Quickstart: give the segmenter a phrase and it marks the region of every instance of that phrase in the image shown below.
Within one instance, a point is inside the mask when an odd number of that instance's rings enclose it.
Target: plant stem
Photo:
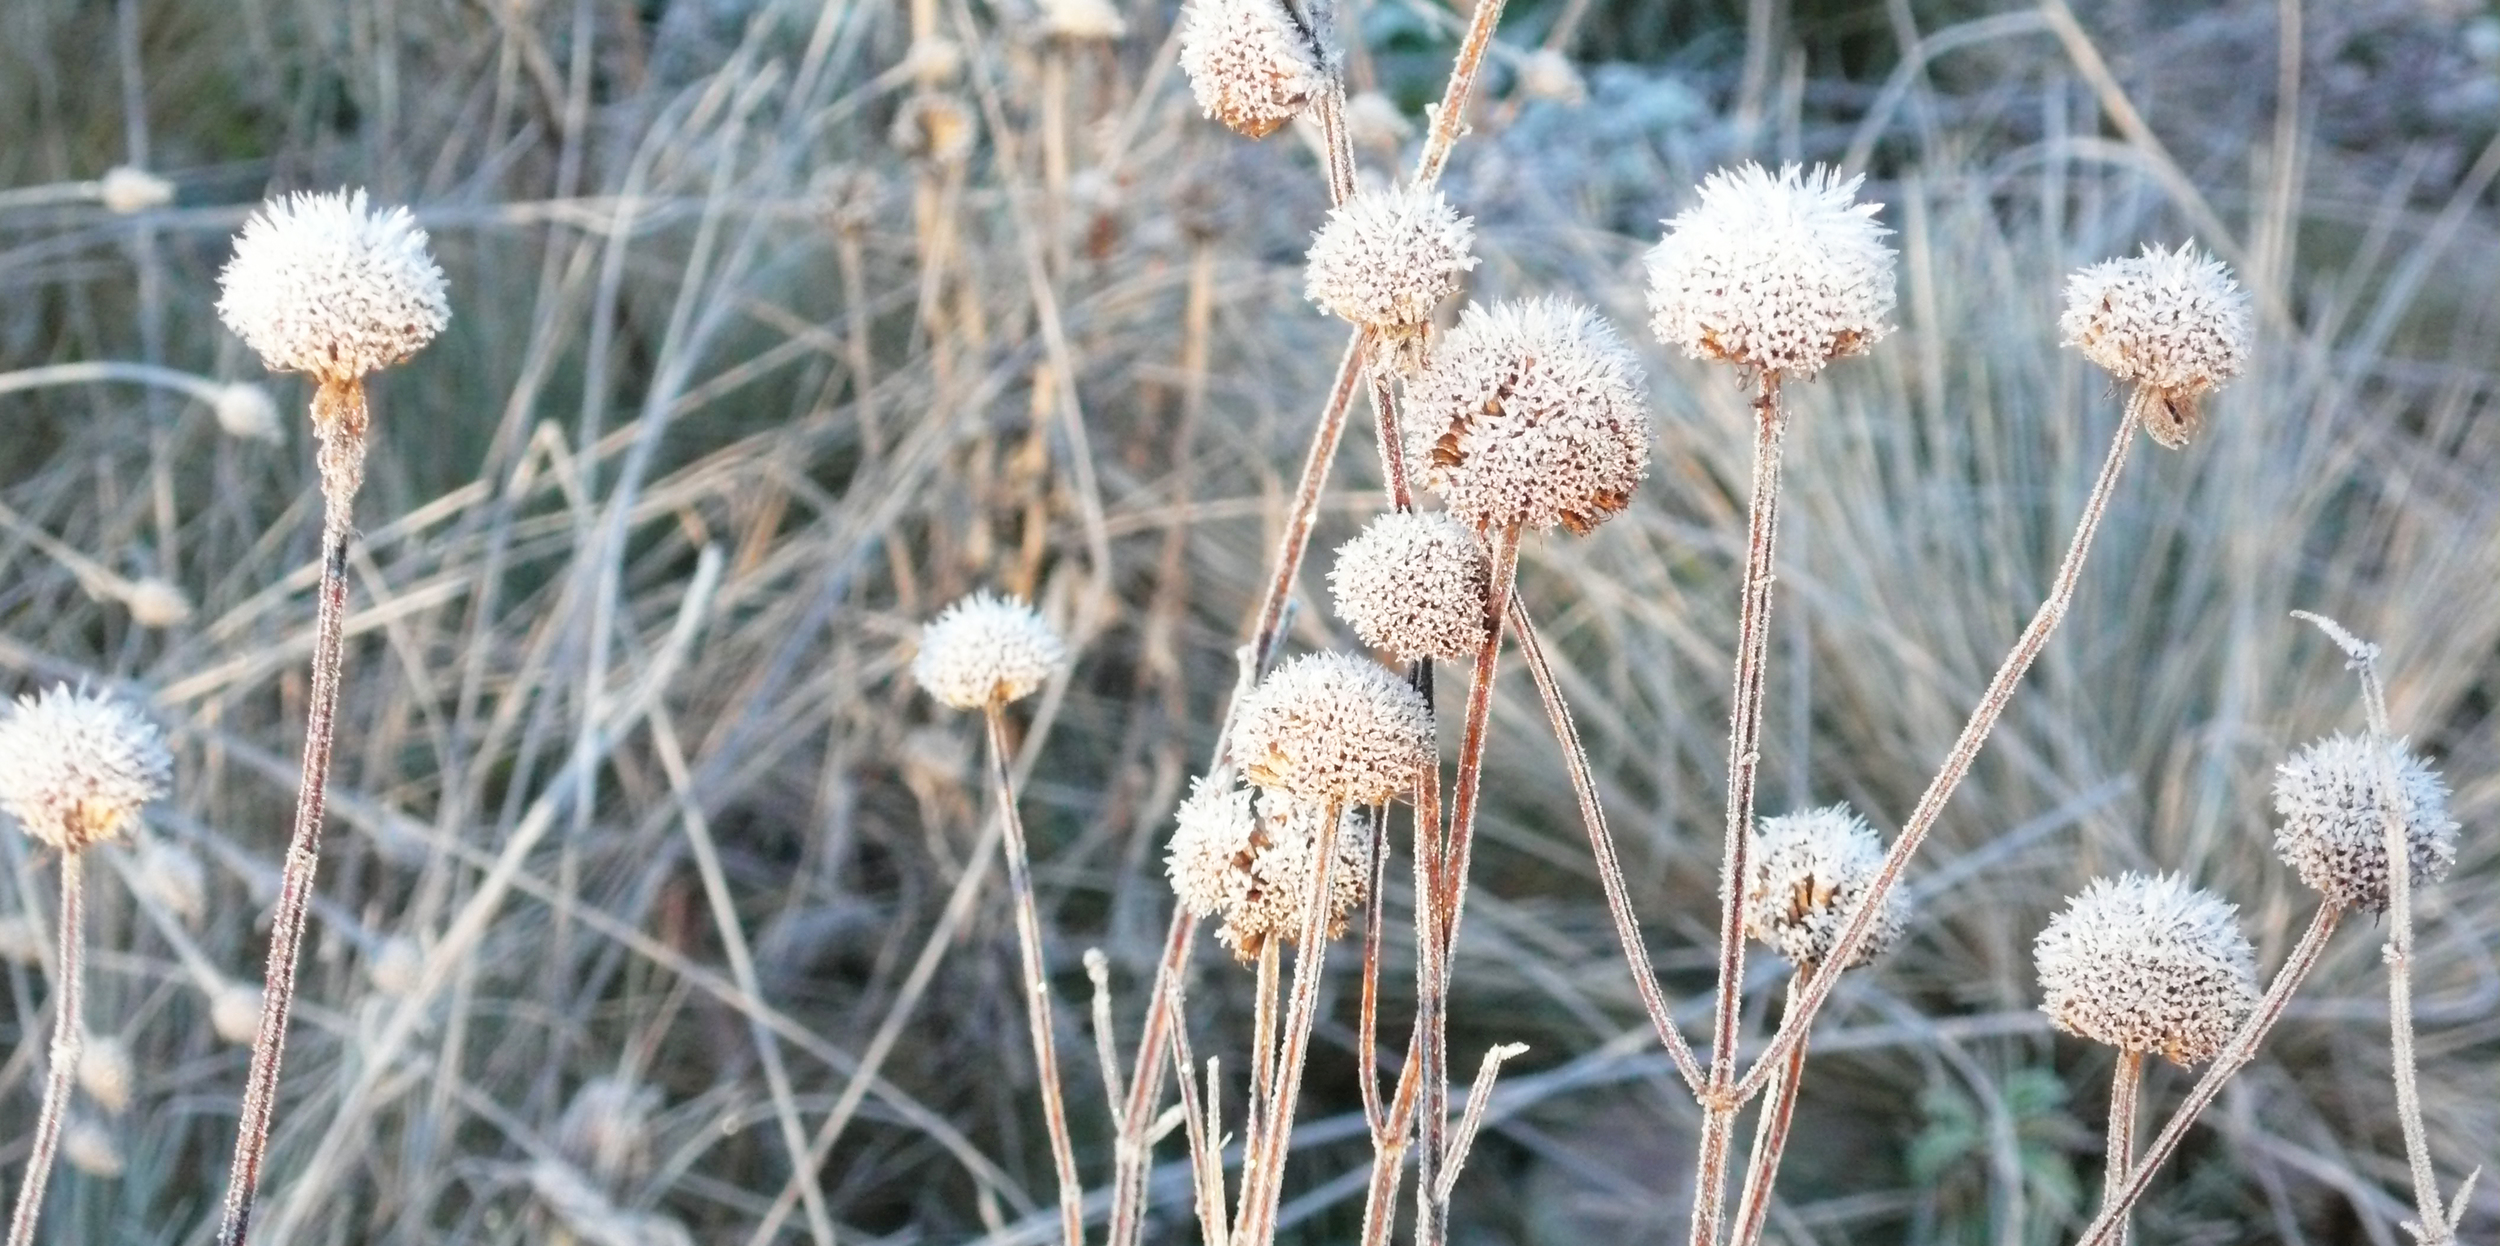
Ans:
[[[1021,953],[1021,973],[1048,1132],[1055,1165],[1065,1246],[1082,1246],[1082,1186],[1077,1173],[1058,1068],[1049,987],[1045,975],[1028,848],[1012,785],[1002,703],[993,697],[985,712],[992,776],[1005,834],[1006,859]]]
[[[1730,1237],[1733,1246],[1751,1246],[1758,1241],[1768,1218],[1771,1196],[1790,1130],[1804,1070],[1806,1047],[1802,1042],[1794,1047],[1771,1083],[1758,1116],[1757,1129]],[[1789,990],[1792,1007],[1809,966],[1800,966],[1798,974],[1791,977]]]
[[[1238,1227],[1236,1240],[1254,1246],[1268,1244],[1274,1235],[1293,1120],[1318,1004],[1318,988],[1328,954],[1332,879],[1337,854],[1334,847],[1343,805],[1333,800],[1326,805],[1318,830],[1318,865],[1305,899],[1307,906],[1299,936],[1291,997],[1267,1109],[1267,1120],[1256,1142],[1261,1159],[1245,1169],[1244,1186],[1257,1185],[1247,1222]],[[1266,936],[1272,948],[1277,936]]]
[[[1207,1072],[1207,1095],[1203,1106],[1197,1088],[1195,1064],[1188,1039],[1180,982],[1171,983],[1170,1012],[1182,1022],[1174,1026],[1170,1037],[1175,1051],[1177,1076],[1191,1160],[1194,1195],[1203,1246],[1228,1246],[1229,1230],[1226,1220],[1217,1066],[1211,1059]]]
[[[1475,80],[1504,8],[1504,0],[1477,0],[1438,107],[1432,115],[1432,128],[1419,156],[1414,185],[1427,187],[1435,183],[1445,168],[1455,144],[1465,128],[1462,120],[1469,104]]]
[[[32,1246],[63,1124],[63,1120],[83,1044],[83,912],[82,851],[67,851],[60,856],[61,891],[54,1003],[55,1014],[45,1091],[7,1238],[8,1246]]]
[[[343,634],[347,587],[347,550],[353,535],[352,504],[361,484],[367,440],[367,414],[362,384],[323,381],[311,405],[324,507],[323,547],[310,698],[296,812],[271,929],[261,1023],[253,1045],[219,1239],[223,1246],[246,1246],[258,1183],[265,1162],[304,929],[317,874],[328,777],[343,668]]]
[[[2118,1216],[2115,1232],[2116,1246],[2127,1246],[2131,1232],[2124,1208],[2115,1207],[2132,1162],[2144,1055],[2140,1052],[2121,1050],[2114,1070],[2105,1149],[2104,1211]]]

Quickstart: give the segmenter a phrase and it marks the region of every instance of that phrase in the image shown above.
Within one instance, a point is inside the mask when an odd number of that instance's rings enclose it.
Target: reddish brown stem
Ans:
[[[62,1130],[65,1113],[83,1044],[83,917],[82,852],[69,850],[60,857],[61,893],[53,1007],[55,1015],[45,1090],[9,1230],[7,1246],[32,1246]]]

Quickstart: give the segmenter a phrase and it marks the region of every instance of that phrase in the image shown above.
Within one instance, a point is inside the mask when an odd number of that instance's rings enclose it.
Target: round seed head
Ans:
[[[48,933],[27,913],[13,913],[0,917],[0,962],[36,966],[42,964],[50,946]]]
[[[126,704],[104,695],[58,685],[38,697],[22,697],[0,714],[0,806],[31,836],[57,851],[75,852],[128,831],[142,806],[166,794],[172,760],[155,728]]]
[[[2175,875],[2129,875],[2092,881],[2035,939],[2035,954],[2045,999],[2043,1010],[2059,1029],[2135,1053],[2158,1053],[2183,1066],[2213,1058],[2253,1009],[2258,997],[2254,951],[2236,921],[2236,907]]]
[[[207,904],[207,879],[200,859],[186,848],[151,835],[136,835],[132,853],[133,867],[128,877],[134,892],[147,902],[156,904],[183,921],[194,924],[205,915]]]
[[[1403,662],[1431,656],[1453,661],[1470,659],[1485,642],[1489,565],[1475,533],[1443,512],[1388,512],[1376,518],[1360,534],[1339,548],[1329,580],[1337,611],[1366,643]]]
[[[1474,267],[1471,220],[1459,214],[1435,186],[1366,190],[1332,211],[1308,250],[1307,297],[1321,308],[1352,323],[1404,335],[1419,333],[1441,301],[1458,289],[1462,274]]]
[[[1667,223],[1667,234],[1647,255],[1651,325],[1661,340],[1699,359],[1714,359],[1809,380],[1834,359],[1861,353],[1889,332],[1888,318],[1895,304],[1894,252],[1883,240],[1890,232],[1873,219],[1880,205],[1855,201],[1862,177],[1842,178],[1835,168],[1785,166],[1775,175],[1751,163],[1711,174],[1700,186],[1699,203]]]
[[[241,439],[277,442],[282,439],[282,428],[276,405],[263,387],[244,382],[232,382],[219,387],[212,404],[213,413],[220,428],[227,435]]]
[[[142,627],[160,629],[176,626],[190,618],[193,607],[180,587],[162,578],[150,577],[132,583],[124,596],[124,603],[130,612],[133,622]]]
[[[1481,532],[1517,526],[1546,530],[1559,523],[1582,535],[1627,505],[1633,489],[1646,474],[1651,432],[1639,366],[1604,320],[1585,306],[1555,297],[1467,308],[1408,390],[1406,453],[1415,476],[1439,493],[1452,516]]]
[[[1877,833],[1844,803],[1765,819],[1756,833],[1749,858],[1745,908],[1746,932],[1802,968],[1819,965],[1829,957],[1851,912],[1868,893],[1886,855]],[[1887,895],[1850,968],[1868,963],[1890,948],[1904,930],[1907,904],[1897,889]]]
[[[126,1170],[124,1157],[111,1132],[97,1120],[81,1116],[69,1121],[63,1131],[60,1143],[60,1154],[74,1169],[87,1176],[103,1179],[118,1179]]]
[[[255,1042],[263,1015],[263,992],[260,987],[238,982],[226,982],[215,987],[210,994],[210,1018],[213,1031],[221,1040],[235,1044],[248,1045]]]
[[[403,207],[369,212],[363,190],[330,194],[297,194],[269,201],[245,223],[221,279],[220,318],[275,371],[305,372],[329,383],[346,384],[402,361],[433,340],[449,319],[444,277],[427,250],[428,238]]]
[[[646,1175],[652,1159],[651,1115],[659,1108],[662,1096],[659,1088],[604,1074],[586,1081],[572,1098],[557,1126],[553,1140],[557,1149],[597,1182],[614,1183]]]
[[[387,995],[402,997],[412,994],[420,984],[425,964],[425,954],[418,942],[405,936],[390,936],[373,952],[367,964],[367,973],[375,989]]]
[[[1167,873],[1182,908],[1200,918],[1214,917],[1239,904],[1251,889],[1251,866],[1257,854],[1259,826],[1250,789],[1238,785],[1229,768],[1193,780],[1191,795],[1181,803],[1176,815],[1176,826],[1166,858]]]
[[[99,198],[108,211],[118,215],[129,215],[170,204],[174,200],[175,186],[167,179],[140,168],[125,165],[110,168],[98,183]]]
[[[1329,84],[1318,37],[1278,0],[1187,0],[1182,10],[1179,62],[1205,115],[1254,140],[1269,135],[1301,113]]]
[[[889,131],[889,141],[904,157],[927,164],[949,166],[963,162],[972,150],[977,133],[977,123],[971,108],[952,94],[940,91],[921,91],[910,97],[898,111]]]
[[[2382,912],[2391,899],[2384,821],[2387,805],[2392,805],[2408,845],[2412,885],[2441,881],[2455,864],[2457,823],[2448,816],[2446,786],[2437,773],[2399,740],[2373,745],[2370,738],[2336,735],[2309,745],[2278,767],[2274,790],[2275,808],[2282,821],[2276,832],[2276,850],[2305,883],[2339,905]],[[2396,782],[2391,795],[2382,780],[2382,763],[2394,770]]]
[[[2161,401],[2146,405],[2145,428],[2161,445],[2183,447],[2199,429],[2199,398],[2243,371],[2254,338],[2251,300],[2226,267],[2184,243],[2174,250],[2148,245],[2140,256],[2107,260],[2076,271],[2067,281],[2067,305],[2058,322],[2064,341],[2119,380],[2149,387]]]
[[[83,1037],[75,1069],[75,1080],[87,1096],[108,1113],[120,1114],[130,1103],[135,1076],[135,1063],[128,1045],[119,1036],[90,1034]]]
[[[1434,762],[1434,720],[1422,696],[1397,676],[1367,658],[1341,653],[1318,653],[1294,658],[1273,671],[1245,698],[1233,728],[1232,753],[1249,781],[1259,787],[1283,791],[1311,804],[1371,805],[1409,790],[1423,767]]]
[[[1114,40],[1126,35],[1126,24],[1116,7],[1108,0],[1041,0],[1039,5],[1044,31],[1047,35],[1068,40]]]
[[[1011,702],[1035,692],[1066,659],[1065,644],[1043,619],[1019,598],[995,596],[984,589],[958,601],[923,628],[911,671],[916,681],[941,702],[957,709],[980,709],[992,701]]]
[[[1298,942],[1309,912],[1308,903],[1324,849],[1333,852],[1326,897],[1325,939],[1342,937],[1348,915],[1363,904],[1368,895],[1372,824],[1365,808],[1343,809],[1333,835],[1322,835],[1323,810],[1270,790],[1256,796],[1258,832],[1246,869],[1247,885],[1217,930],[1217,939],[1243,961],[1255,959],[1269,937],[1290,944]]]

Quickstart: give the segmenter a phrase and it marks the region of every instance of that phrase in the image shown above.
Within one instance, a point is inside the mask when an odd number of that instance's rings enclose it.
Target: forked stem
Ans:
[[[1751,1246],[1758,1241],[1768,1219],[1770,1200],[1790,1131],[1805,1064],[1806,1045],[1795,1046],[1773,1080],[1758,1117],[1753,1149],[1749,1157],[1730,1240],[1733,1246]],[[1789,980],[1792,1004],[1800,989],[1804,972],[1811,966],[1800,966],[1799,974]]]
[[[8,1246],[32,1246],[63,1126],[63,1120],[83,1045],[83,910],[82,851],[66,851],[60,859],[61,890],[54,1004],[55,1017],[45,1090],[9,1230]]]
[[[1028,848],[1012,784],[1002,702],[993,698],[985,708],[991,773],[1005,836],[1006,859],[1021,954],[1021,974],[1046,1121],[1055,1168],[1065,1246],[1083,1246],[1082,1186],[1077,1173],[1056,1053],[1050,994],[1044,966]]]

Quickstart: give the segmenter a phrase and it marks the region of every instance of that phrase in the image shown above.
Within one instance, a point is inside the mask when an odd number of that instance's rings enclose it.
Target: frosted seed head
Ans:
[[[1801,969],[1819,965],[1829,957],[1851,912],[1869,891],[1886,855],[1878,835],[1844,803],[1824,807],[1762,820],[1749,853],[1744,915],[1747,935],[1769,945]],[[1850,967],[1866,964],[1889,949],[1903,932],[1908,908],[1898,888],[1888,893]]]
[[[111,1132],[100,1122],[83,1116],[71,1119],[64,1128],[59,1146],[61,1157],[82,1174],[99,1179],[117,1179],[125,1173],[126,1165],[122,1152]]]
[[[113,167],[98,181],[98,197],[108,211],[118,215],[128,215],[168,205],[174,200],[175,186],[168,180],[143,169],[126,165]]]
[[[197,923],[205,914],[207,903],[207,879],[199,857],[180,845],[146,834],[134,836],[130,880],[133,891],[145,901],[156,904],[186,923]]]
[[[1549,100],[1570,105],[1585,103],[1586,91],[1584,80],[1568,55],[1556,49],[1542,48],[1526,56],[1519,65],[1517,82],[1520,91],[1529,98]]]
[[[958,709],[981,709],[994,700],[1011,703],[1036,691],[1067,658],[1064,643],[1042,618],[1019,598],[995,596],[984,589],[958,601],[923,628],[911,670],[916,682],[943,703]]]
[[[221,430],[227,435],[241,439],[277,442],[282,439],[282,427],[276,406],[266,390],[259,386],[245,382],[234,382],[219,386],[212,403],[212,411]]]
[[[1341,653],[1317,653],[1294,658],[1273,671],[1244,699],[1232,730],[1232,754],[1248,780],[1259,787],[1280,790],[1311,804],[1338,803],[1347,806],[1378,804],[1409,790],[1423,767],[1434,762],[1434,721],[1424,698],[1399,677],[1367,658]]]
[[[1319,37],[1279,0],[1187,0],[1182,9],[1179,62],[1205,115],[1254,140],[1269,135],[1301,113],[1328,85],[1329,77]]]
[[[260,987],[236,982],[218,984],[210,993],[210,1017],[212,1029],[221,1040],[234,1044],[249,1045],[255,1042],[263,1015],[263,992]]]
[[[942,166],[958,165],[970,156],[977,133],[977,121],[971,109],[953,94],[939,91],[922,91],[911,96],[897,112],[889,132],[889,142],[902,156],[927,164]]]
[[[429,253],[427,236],[403,207],[369,212],[363,190],[330,194],[295,194],[266,202],[245,224],[222,276],[218,315],[274,371],[305,372],[327,383],[346,384],[405,360],[432,340],[449,322],[444,276]]]
[[[659,1088],[604,1074],[584,1082],[567,1106],[554,1132],[555,1148],[596,1181],[612,1184],[646,1175],[652,1160],[651,1116],[659,1108],[662,1096]]]
[[[1809,172],[1788,164],[1775,175],[1754,163],[1707,176],[1699,190],[1699,203],[1668,222],[1666,235],[1646,256],[1652,329],[1662,341],[1691,355],[1811,380],[1831,361],[1862,352],[1888,333],[1895,301],[1894,252],[1883,240],[1890,232],[1873,219],[1880,206],[1854,200],[1862,179],[1819,165]]]
[[[1308,251],[1307,296],[1323,309],[1352,323],[1402,336],[1418,334],[1429,323],[1438,304],[1458,289],[1462,274],[1474,267],[1471,221],[1458,213],[1436,187],[1407,187],[1364,191],[1332,211]]]
[[[2046,1014],[2059,1029],[2135,1053],[2158,1053],[2183,1066],[2212,1059],[2252,1010],[2259,996],[2253,948],[2237,925],[2235,906],[2175,875],[2129,875],[2092,881],[2034,940]]]
[[[135,1063],[128,1045],[119,1036],[90,1034],[83,1037],[75,1069],[75,1080],[87,1097],[108,1113],[119,1114],[129,1105],[135,1080]]]
[[[1352,807],[1341,812],[1333,835],[1322,836],[1324,810],[1273,791],[1261,791],[1256,798],[1256,835],[1243,872],[1245,884],[1237,900],[1226,908],[1217,939],[1243,961],[1255,960],[1270,937],[1287,944],[1298,942],[1309,912],[1308,904],[1325,839],[1334,856],[1328,881],[1324,935],[1331,941],[1343,935],[1347,918],[1368,896],[1372,824],[1367,810]]]
[[[1405,446],[1412,474],[1441,496],[1450,515],[1482,533],[1510,527],[1549,529],[1558,523],[1583,535],[1628,504],[1632,491],[1646,475],[1651,432],[1638,365],[1603,318],[1583,305],[1557,297],[1468,307],[1409,388]]]
[[[1240,903],[1252,888],[1251,867],[1256,857],[1259,828],[1250,789],[1239,786],[1228,767],[1193,780],[1192,791],[1176,812],[1176,826],[1166,858],[1167,873],[1182,908],[1200,918],[1215,917]]]
[[[1039,5],[1044,32],[1050,36],[1071,40],[1115,40],[1124,36],[1127,28],[1124,19],[1110,0],[1040,0]]]
[[[193,609],[188,597],[177,585],[161,578],[149,577],[132,583],[122,599],[134,623],[146,628],[161,629],[177,626],[191,618]]]
[[[155,728],[130,707],[111,697],[58,685],[37,697],[22,697],[0,714],[0,806],[31,836],[57,851],[76,852],[130,830],[142,806],[166,794],[172,760]]]
[[[2198,430],[2200,397],[2242,372],[2253,343],[2252,301],[2223,265],[2183,242],[2175,251],[2148,245],[2140,256],[2107,260],[2076,271],[2066,284],[2067,305],[2058,322],[2065,345],[2073,346],[2119,380],[2150,388],[2159,400],[2143,406],[2146,431],[2171,449],[2184,446]]]
[[[1475,533],[1443,512],[1389,512],[1377,517],[1357,536],[1339,548],[1329,580],[1337,611],[1366,643],[1404,662],[1432,656],[1453,661],[1468,660],[1482,647],[1487,631],[1488,561]]]
[[[2275,809],[2282,821],[2276,832],[2276,850],[2305,883],[2339,905],[2380,912],[2390,904],[2390,880],[2384,828],[2382,761],[2392,764],[2397,779],[2391,802],[2409,846],[2410,882],[2416,886],[2443,880],[2455,863],[2457,823],[2448,816],[2446,785],[2426,761],[2396,740],[2373,746],[2370,738],[2338,735],[2308,745],[2278,767],[2274,788]]]

